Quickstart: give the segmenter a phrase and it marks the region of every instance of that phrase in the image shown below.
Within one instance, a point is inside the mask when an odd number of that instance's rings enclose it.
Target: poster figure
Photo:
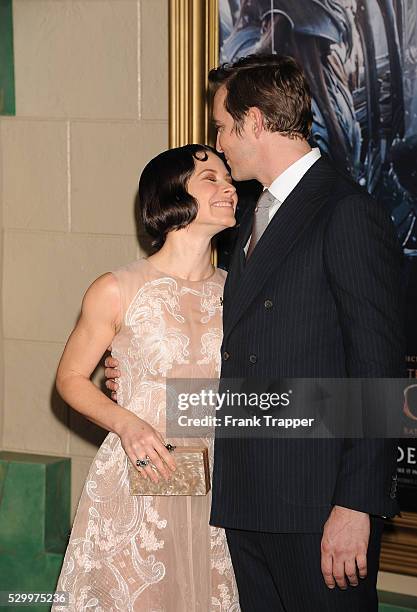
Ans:
[[[219,0],[220,35],[220,62],[232,62],[250,53],[279,53],[294,56],[304,68],[312,90],[314,117],[312,139],[339,166],[376,197],[379,204],[386,207],[392,218],[405,254],[407,295],[407,361],[415,366],[407,368],[411,377],[417,377],[417,326],[415,322],[417,307],[417,2],[413,0]],[[399,462],[399,478],[403,485],[405,510],[416,497],[417,471]],[[407,448],[416,446],[416,440],[401,440],[401,455],[410,456]],[[223,262],[227,266],[227,242]],[[417,437],[417,420],[407,425],[415,427]],[[407,489],[413,492],[406,496]]]

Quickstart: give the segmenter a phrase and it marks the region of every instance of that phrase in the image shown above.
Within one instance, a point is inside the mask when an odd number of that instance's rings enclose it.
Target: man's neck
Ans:
[[[264,187],[268,188],[274,180],[292,165],[312,150],[306,139],[290,139],[284,136],[274,134],[265,144],[264,149],[260,157],[259,169],[257,179]]]

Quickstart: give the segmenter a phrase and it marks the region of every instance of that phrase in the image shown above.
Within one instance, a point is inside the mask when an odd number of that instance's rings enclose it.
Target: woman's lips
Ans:
[[[229,207],[233,208],[234,206],[234,202],[230,200],[224,200],[220,201],[214,202],[210,205],[214,207],[225,208],[229,208]]]

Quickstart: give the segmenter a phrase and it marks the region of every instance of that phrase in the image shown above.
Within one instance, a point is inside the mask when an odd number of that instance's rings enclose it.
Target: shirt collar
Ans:
[[[321,157],[320,148],[316,147],[295,162],[276,178],[268,188],[274,197],[282,203],[286,199],[296,186],[304,175],[315,162]]]

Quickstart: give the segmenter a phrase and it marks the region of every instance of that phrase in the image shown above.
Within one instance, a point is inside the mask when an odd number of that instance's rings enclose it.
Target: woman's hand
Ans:
[[[156,484],[159,480],[158,472],[168,482],[171,472],[176,470],[175,460],[167,449],[161,434],[148,423],[131,413],[123,420],[123,424],[116,431],[120,438],[123,447],[131,462],[143,477],[150,478]],[[136,463],[138,459],[147,459],[148,457],[150,461],[146,467],[138,467]]]

